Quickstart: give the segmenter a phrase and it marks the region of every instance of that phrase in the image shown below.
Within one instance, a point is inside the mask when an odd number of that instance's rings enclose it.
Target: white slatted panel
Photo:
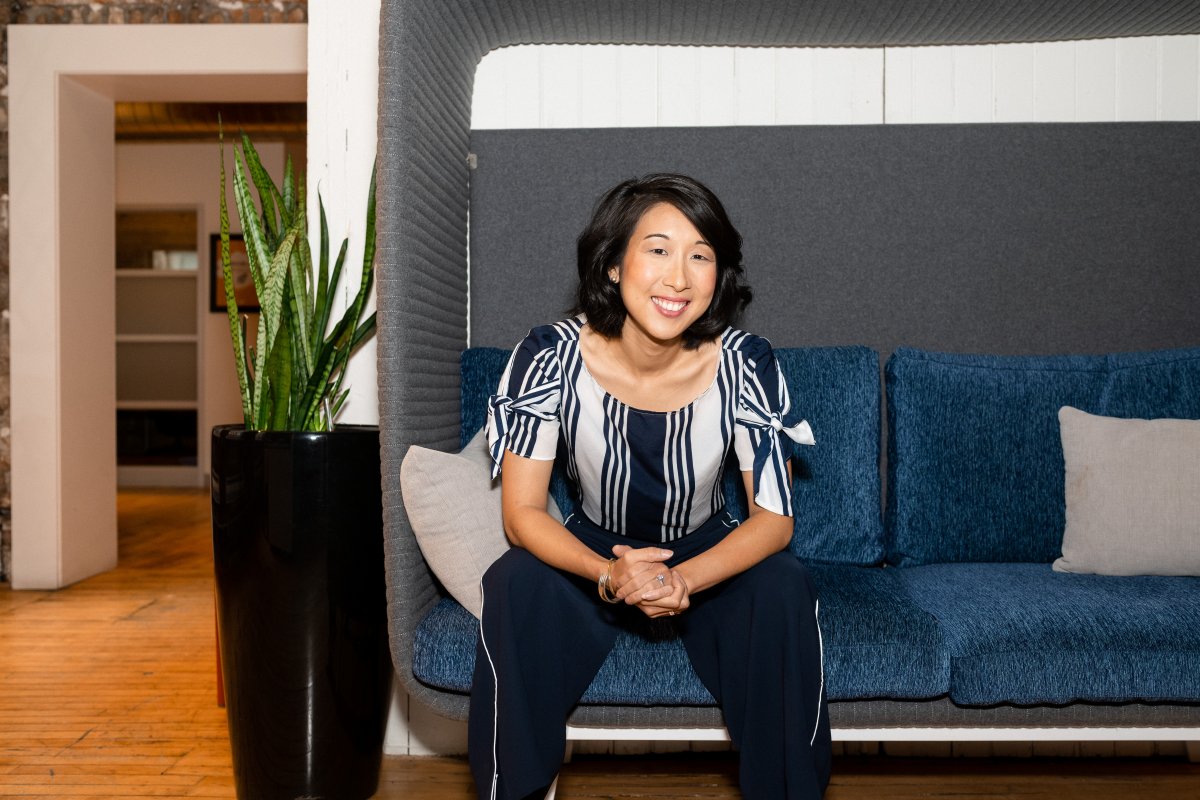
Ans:
[[[1158,102],[1157,93],[1158,45],[1154,38],[1120,40],[1117,44],[1117,88],[1116,104],[1118,121],[1152,120],[1157,119]]]
[[[734,123],[738,125],[775,125],[776,50],[769,48],[735,49],[723,48],[735,54],[733,86],[736,92],[731,104],[735,107]]]
[[[659,126],[696,126],[701,124],[700,112],[702,87],[696,78],[700,74],[701,56],[705,49],[692,47],[658,47],[658,102]]]
[[[1198,116],[1198,89],[1200,85],[1200,37],[1165,37],[1160,40],[1159,81],[1159,120],[1196,120]]]
[[[1046,122],[1069,122],[1075,120],[1075,44],[1069,43],[1043,43],[1035,45],[1035,121]]]
[[[1035,119],[1036,75],[1036,44],[996,46],[994,54],[994,110],[993,121],[998,122],[1027,122]]]
[[[1032,44],[872,49],[832,48],[802,49],[562,45],[510,47],[488,54],[477,71],[472,123],[475,128],[827,124],[1200,120],[1200,35]]]
[[[1110,122],[1116,120],[1117,42],[1111,39],[1076,43],[1075,120],[1079,122]]]
[[[697,85],[703,89],[698,93],[699,125],[725,126],[738,124],[738,99],[744,89],[738,82],[735,51],[730,48],[705,47],[697,49],[698,75]]]
[[[659,125],[658,104],[658,67],[657,48],[646,46],[620,48],[617,75],[619,115],[618,125],[630,127],[649,127]]]
[[[620,99],[621,91],[620,68],[621,49],[613,46],[580,47],[580,74],[579,91],[581,96],[580,123],[583,127],[593,128],[618,126],[621,122],[620,113]]]
[[[573,128],[582,127],[581,105],[584,99],[581,90],[582,48],[565,45],[551,45],[539,49],[540,61],[540,128]]]
[[[995,47],[952,47],[954,64],[953,73],[953,85],[954,121],[961,123],[982,123],[994,121],[994,71]]]
[[[816,49],[784,49],[776,52],[775,83],[775,104],[776,124],[791,125],[815,123]]]
[[[954,119],[955,98],[954,83],[954,47],[926,47],[914,50],[912,57],[912,122],[927,122],[935,120],[950,121]]]

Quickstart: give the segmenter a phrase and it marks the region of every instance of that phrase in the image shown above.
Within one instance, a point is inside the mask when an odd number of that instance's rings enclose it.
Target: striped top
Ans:
[[[760,507],[791,517],[791,489],[786,470],[793,443],[814,444],[810,426],[795,413],[769,341],[729,327],[721,336],[719,364],[714,382],[688,405],[671,412],[646,411],[629,406],[607,393],[590,375],[580,353],[581,318],[534,328],[514,351],[489,407],[488,437],[493,463],[493,476],[498,475],[505,449],[534,460],[554,460],[561,437],[568,476],[578,487],[583,512],[595,523],[613,532],[647,542],[668,543],[697,529],[725,506],[720,480],[731,446],[742,471],[752,471],[755,500]]]

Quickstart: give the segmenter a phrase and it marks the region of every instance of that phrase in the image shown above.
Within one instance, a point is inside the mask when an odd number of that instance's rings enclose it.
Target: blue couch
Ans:
[[[968,356],[899,349],[886,361],[886,428],[883,423],[878,354],[864,346],[776,350],[794,401],[812,424],[818,444],[795,454],[795,531],[790,550],[809,566],[819,589],[827,687],[834,727],[1018,724],[1062,726],[1169,725],[1200,730],[1200,577],[1109,577],[1055,573],[1050,564],[1059,555],[1064,522],[1064,467],[1056,411],[1065,404],[1103,416],[1200,418],[1200,349],[1099,356],[1023,357]],[[648,622],[622,637],[582,700],[581,708],[602,707],[619,723],[620,709],[649,706],[702,709],[715,703],[696,677],[667,621]],[[452,599],[441,599],[416,627],[413,644],[413,674],[427,686],[453,695],[470,692],[477,622]],[[494,348],[474,348],[462,356],[462,443],[483,425],[486,397],[493,391],[508,354]],[[738,478],[731,471],[726,480],[727,503],[738,513],[746,509]],[[551,488],[564,512],[575,504],[566,484],[556,475]],[[887,459],[881,470],[881,441],[885,440]]]

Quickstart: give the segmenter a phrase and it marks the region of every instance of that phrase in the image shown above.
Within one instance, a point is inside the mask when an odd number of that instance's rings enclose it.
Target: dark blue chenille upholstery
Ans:
[[[863,565],[879,564],[883,557],[883,536],[880,515],[879,437],[880,401],[877,354],[868,347],[779,348],[775,351],[793,402],[812,426],[817,443],[816,447],[796,447],[793,460],[795,525],[791,551],[806,562]],[[496,348],[471,348],[463,353],[461,391],[463,420],[461,444],[465,444],[484,423],[488,396],[494,393],[510,352]],[[731,458],[725,481],[726,499],[732,514],[744,519],[746,506],[735,459]],[[575,501],[558,466],[550,488],[565,517],[575,508]]]
[[[1055,573],[1049,564],[942,564],[892,570],[917,604],[939,619],[950,655],[950,697],[956,702],[969,705],[1137,700],[1200,701],[1200,577],[1119,577]]]
[[[831,700],[871,698],[928,698],[944,694],[949,690],[949,663],[937,622],[909,599],[894,574],[898,570],[844,566],[812,566],[812,572],[820,600],[820,623],[823,635],[827,695]],[[670,624],[646,621],[638,626],[638,633],[623,633],[583,698],[584,704],[653,705],[714,705],[713,699],[696,676],[678,639],[672,635]],[[420,680],[435,687],[462,692],[470,691],[478,622],[452,599],[441,601],[417,628],[414,650],[414,672]]]
[[[792,398],[813,427],[818,446],[798,449],[794,466],[796,523],[792,550],[810,566],[819,594],[827,694],[830,700],[949,697],[961,705],[1121,702],[1129,700],[1200,701],[1200,578],[1104,577],[1054,573],[1049,562],[1059,554],[1063,523],[1063,465],[1056,410],[1066,404],[1109,416],[1200,418],[1200,349],[1106,356],[1022,357],[963,356],[899,349],[887,365],[890,437],[889,560],[909,566],[873,567],[881,558],[878,467],[879,393],[877,356],[867,347],[776,349]],[[636,619],[636,631],[623,634],[582,700],[591,705],[713,705],[668,624]],[[421,621],[414,638],[414,674],[427,685],[460,693],[470,691],[478,622],[452,600],[444,599]],[[497,348],[473,348],[462,356],[463,443],[483,425],[487,397],[493,392],[509,353]],[[745,513],[745,500],[735,466],[725,482],[731,511]],[[551,490],[564,510],[575,507],[562,475],[556,473]]]
[[[1050,562],[1060,554],[1064,520],[1064,467],[1057,413],[1063,404],[1105,416],[1200,418],[1200,349],[1093,356],[982,356],[935,353],[900,347],[888,361],[886,371],[889,429],[887,529],[889,562],[905,566],[947,562]]]

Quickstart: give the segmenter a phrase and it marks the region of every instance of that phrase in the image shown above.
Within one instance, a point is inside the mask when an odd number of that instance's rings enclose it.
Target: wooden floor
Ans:
[[[202,492],[162,490],[120,494],[120,567],[60,592],[15,592],[0,587],[0,796],[54,798],[234,797],[224,712],[216,706],[211,561],[207,495]],[[834,781],[826,800],[907,800],[911,798],[1044,798],[1048,800],[1200,800],[1200,765],[1178,759],[910,759],[888,757],[845,757],[835,760]],[[565,768],[558,796],[565,800],[612,798],[736,798],[735,762],[728,754],[689,754],[676,757],[580,757]],[[464,761],[456,759],[388,757],[377,797],[413,800],[466,800],[474,795]]]

